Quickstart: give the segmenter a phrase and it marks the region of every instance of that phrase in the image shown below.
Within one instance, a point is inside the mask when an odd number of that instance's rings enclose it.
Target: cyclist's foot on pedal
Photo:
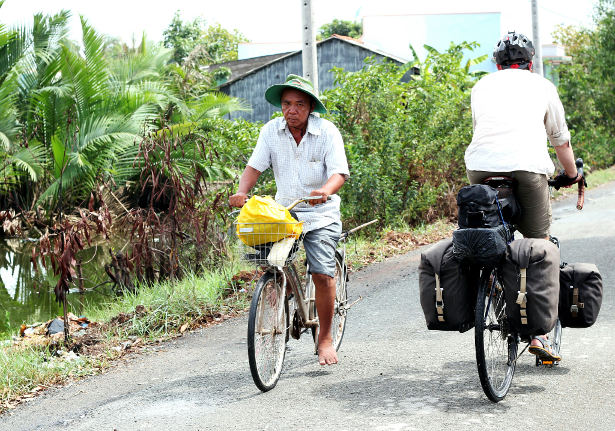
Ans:
[[[551,347],[550,342],[545,336],[536,336],[531,339],[531,344],[528,350],[530,354],[531,353],[537,356],[540,360],[545,361],[561,361],[561,356],[553,352]]]
[[[331,341],[326,342],[321,342],[318,346],[318,350],[319,364],[324,366],[325,365],[332,365],[338,363],[338,359],[336,350],[334,349]]]

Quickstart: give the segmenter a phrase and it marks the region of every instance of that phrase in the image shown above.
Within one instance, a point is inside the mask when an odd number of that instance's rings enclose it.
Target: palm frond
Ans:
[[[32,145],[27,148],[23,148],[16,153],[11,155],[10,158],[11,162],[15,164],[17,168],[27,173],[31,181],[37,182],[43,173],[42,163],[45,158],[46,149],[40,144],[38,145]]]
[[[196,100],[191,106],[195,112],[195,119],[196,121],[208,118],[221,117],[235,111],[250,111],[251,109],[248,103],[240,99],[232,97],[220,92],[209,92]]]

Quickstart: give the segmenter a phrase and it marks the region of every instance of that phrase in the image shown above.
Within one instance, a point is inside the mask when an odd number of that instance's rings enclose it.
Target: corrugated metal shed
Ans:
[[[301,51],[296,51],[268,61],[242,74],[232,76],[230,80],[219,87],[221,91],[231,96],[243,99],[249,102],[252,108],[252,112],[238,112],[231,115],[232,119],[241,117],[251,121],[268,121],[277,109],[265,100],[264,95],[267,88],[274,84],[283,82],[287,75],[291,73],[302,75],[302,58]],[[365,58],[373,56],[379,59],[387,59],[402,64],[403,60],[376,50],[367,48],[360,42],[350,38],[334,35],[317,43],[317,52],[319,83],[319,92],[334,87],[334,75],[329,71],[334,67],[340,67],[347,71],[357,71],[363,67]],[[227,64],[228,67],[232,68],[232,64]]]

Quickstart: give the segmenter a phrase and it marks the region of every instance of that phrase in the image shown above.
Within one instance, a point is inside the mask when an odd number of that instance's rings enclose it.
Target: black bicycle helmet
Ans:
[[[522,34],[512,31],[503,36],[501,40],[496,45],[494,49],[493,56],[496,63],[504,68],[510,67],[511,65],[516,64],[520,68],[527,68],[535,53],[535,49],[531,40]]]

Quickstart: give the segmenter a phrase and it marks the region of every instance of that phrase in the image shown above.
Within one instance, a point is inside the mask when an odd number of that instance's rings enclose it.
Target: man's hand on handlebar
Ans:
[[[229,204],[231,207],[235,207],[240,208],[246,203],[248,199],[248,195],[247,194],[242,192],[239,192],[229,197]]]
[[[566,174],[565,170],[562,169],[556,177],[548,180],[549,186],[553,186],[557,191],[562,187],[569,187],[578,182],[583,180],[585,187],[587,184],[585,178],[581,174],[577,173],[574,177],[570,177]]]
[[[323,188],[312,191],[309,196],[321,196],[321,199],[317,199],[311,200],[308,203],[313,206],[314,205],[324,203],[328,200],[329,196],[329,193]]]

